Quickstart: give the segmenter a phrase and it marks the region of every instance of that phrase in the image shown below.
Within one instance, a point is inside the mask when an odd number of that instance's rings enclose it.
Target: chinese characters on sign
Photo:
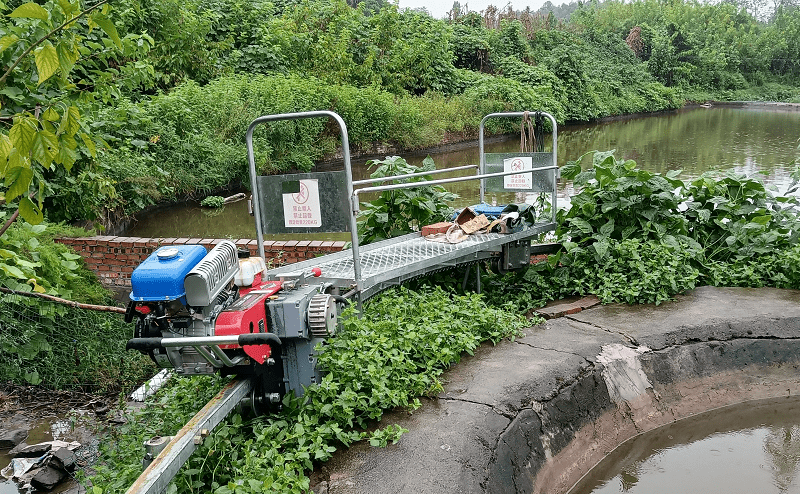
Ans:
[[[518,174],[503,176],[505,189],[523,189],[525,190],[532,189],[533,186],[531,173],[522,173]],[[508,172],[532,170],[532,157],[516,157],[504,159],[504,171]]]
[[[299,192],[282,194],[285,225],[286,228],[297,227],[322,227],[322,222],[318,182],[316,179],[305,179],[299,181],[300,185]]]

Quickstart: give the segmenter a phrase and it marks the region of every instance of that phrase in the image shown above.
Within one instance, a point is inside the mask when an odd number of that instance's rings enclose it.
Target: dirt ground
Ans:
[[[67,442],[76,441],[82,445],[77,451],[79,468],[88,466],[97,458],[98,437],[104,428],[112,425],[117,403],[115,397],[93,395],[84,393],[49,390],[30,386],[13,386],[3,382],[0,386],[0,430],[10,430],[24,429],[28,431],[28,437],[23,441],[27,444],[35,444],[56,439]],[[75,481],[68,478],[57,486],[52,492],[67,493],[72,494],[85,492],[82,486]],[[5,467],[10,461],[6,450],[0,450],[0,469]],[[2,492],[7,492],[13,485],[4,483]],[[0,484],[6,481],[1,477]]]
[[[0,385],[0,428],[10,430],[29,427],[36,422],[44,419],[61,418],[68,418],[72,415],[90,415],[100,419],[106,416],[111,411],[115,404],[115,397],[101,396],[77,392],[59,391],[30,386],[15,386],[5,383]]]

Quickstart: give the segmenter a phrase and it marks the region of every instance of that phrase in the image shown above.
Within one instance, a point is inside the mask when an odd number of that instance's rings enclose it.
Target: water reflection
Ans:
[[[661,173],[680,168],[684,179],[698,176],[706,171],[733,171],[751,176],[759,175],[767,183],[785,189],[793,167],[791,163],[798,155],[797,144],[800,137],[800,111],[779,111],[761,108],[742,108],[717,107],[687,109],[656,115],[585,125],[562,127],[558,135],[559,167],[589,151],[616,149],[618,158],[633,159],[643,169]],[[155,237],[249,238],[254,235],[253,219],[247,214],[245,204],[226,206],[225,211],[212,214],[194,204],[156,212],[138,222],[128,234],[134,236]],[[480,163],[476,144],[470,147],[431,155],[439,169]],[[476,182],[461,182],[447,185],[447,189],[460,195],[454,206],[459,207],[476,203],[478,199],[478,187]],[[515,137],[504,141],[487,143],[486,152],[512,152],[519,149],[519,139]],[[494,194],[497,203],[524,202],[528,198],[511,194]],[[370,172],[362,161],[354,163],[354,180],[367,178]],[[562,184],[559,199],[561,203],[573,192],[570,184]],[[410,163],[420,164],[426,155],[405,156]],[[471,173],[463,171],[443,174],[442,178]],[[340,238],[335,235],[320,235],[318,239]]]
[[[784,398],[743,404],[711,411],[658,429],[637,437],[619,447],[604,459],[571,490],[569,494],[608,494],[612,493],[653,494],[666,492],[688,494],[706,494],[710,492],[777,494],[800,492],[798,478],[800,459],[800,427],[799,422],[800,398]]]
[[[785,183],[791,170],[790,163],[796,158],[800,124],[800,112],[771,111],[753,108],[721,108],[708,109],[700,108],[682,110],[653,117],[646,117],[568,129],[558,141],[565,159],[572,160],[581,154],[572,151],[617,149],[619,157],[635,160],[641,168],[660,173],[681,169],[684,177],[695,177],[706,171],[733,171],[753,176],[762,172],[769,183]]]
[[[790,488],[797,485],[796,480],[798,472],[798,463],[800,463],[800,425],[771,428],[764,442],[764,450],[773,465],[773,471],[774,483],[781,493],[790,492]]]

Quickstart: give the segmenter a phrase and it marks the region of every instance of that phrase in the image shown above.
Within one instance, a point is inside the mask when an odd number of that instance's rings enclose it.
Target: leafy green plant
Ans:
[[[421,186],[412,188],[385,191],[375,200],[362,204],[362,211],[359,220],[359,242],[365,244],[397,236],[419,230],[422,226],[449,219],[452,210],[447,203],[456,199],[457,195],[447,192],[442,186]],[[380,160],[374,160],[368,163],[369,168],[376,167],[370,178],[387,178],[387,183],[392,181],[392,176],[431,171],[435,169],[434,161],[428,156],[420,167],[410,165],[402,157],[395,156]],[[393,181],[400,183],[411,183],[431,180],[427,175],[397,180]]]
[[[0,294],[0,346],[5,357],[0,364],[0,374],[3,380],[17,384],[41,384],[54,389],[77,389],[96,392],[118,392],[122,389],[137,384],[154,370],[152,364],[139,356],[125,352],[124,344],[133,328],[123,323],[119,315],[111,313],[100,313],[65,306],[55,302],[22,296],[15,293],[37,292],[88,303],[100,304],[109,303],[110,293],[101,287],[95,275],[84,267],[81,257],[66,246],[53,241],[53,236],[71,233],[86,235],[86,231],[72,231],[68,227],[16,222],[0,239],[0,254],[4,262],[1,266],[6,277],[0,285],[5,291]]]
[[[308,470],[330,458],[337,449],[365,439],[375,446],[383,446],[397,441],[405,429],[393,424],[378,424],[387,409],[420,407],[418,396],[437,393],[442,387],[439,377],[448,366],[458,361],[463,353],[472,353],[485,339],[494,342],[517,335],[526,320],[510,311],[488,306],[480,295],[454,296],[438,288],[424,288],[419,291],[397,288],[375,297],[366,303],[364,317],[357,318],[352,308],[343,316],[343,329],[320,348],[319,365],[328,372],[321,382],[306,389],[303,398],[286,395],[282,410],[249,422],[234,414],[217,428],[186,464],[170,488],[171,492],[212,491],[216,493],[285,492],[307,492],[309,488]],[[218,378],[204,378],[176,379],[174,384],[159,392],[143,411],[134,415],[120,430],[110,431],[114,439],[101,443],[102,460],[90,482],[107,494],[125,491],[140,472],[142,442],[152,436],[173,434],[224,382]]]
[[[215,208],[219,208],[223,206],[225,202],[225,198],[221,196],[208,196],[201,201],[200,205],[204,207]]]
[[[744,176],[730,173],[717,181],[707,174],[690,182],[685,190],[687,210],[684,214],[691,223],[691,236],[704,247],[704,260],[725,262],[746,259],[795,246],[800,238],[800,219],[797,214],[800,203],[796,197],[776,197],[758,181]]]
[[[638,169],[634,161],[619,162],[613,155],[614,151],[604,152],[589,152],[563,167],[562,176],[566,179],[574,179],[574,184],[581,192],[572,197],[569,211],[559,211],[557,235],[566,241],[565,246],[569,251],[575,248],[589,248],[599,261],[605,258],[611,241],[633,238],[656,241],[674,247],[682,246],[693,249],[700,249],[699,244],[688,236],[689,221],[679,210],[682,199],[675,191],[683,186],[683,182],[676,178],[679,172],[671,171],[664,176]],[[581,172],[581,161],[588,155],[592,155],[591,169]]]
[[[0,24],[3,35],[0,45],[3,50],[3,72],[0,76],[4,120],[10,123],[0,137],[0,157],[2,161],[3,199],[7,204],[16,203],[17,210],[10,220],[16,219],[17,213],[30,223],[40,223],[43,219],[42,207],[47,183],[44,177],[50,168],[59,166],[69,171],[80,157],[80,152],[95,158],[97,145],[81,125],[81,115],[69,76],[81,57],[81,32],[84,27],[102,29],[118,48],[123,47],[113,22],[108,18],[109,7],[104,0],[82,10],[78,2],[47,2],[44,6],[31,2],[18,5]],[[7,221],[0,234],[9,226]]]
[[[18,291],[30,291],[68,298],[81,302],[98,304],[107,301],[111,293],[99,285],[96,275],[84,266],[80,256],[68,247],[54,241],[55,238],[66,236],[86,236],[90,233],[83,229],[46,223],[36,225],[20,222],[12,225],[3,237],[0,237],[0,252],[5,264],[0,264],[0,268],[5,276],[0,285]]]
[[[694,254],[685,248],[667,245],[656,241],[630,238],[622,240],[609,240],[603,258],[597,260],[596,251],[578,247],[552,255],[545,261],[533,265],[523,274],[494,275],[487,273],[484,278],[488,301],[496,303],[502,301],[511,302],[518,311],[528,312],[542,307],[548,302],[572,296],[596,295],[603,303],[619,302],[630,303],[663,303],[677,294],[696,287],[701,283],[700,270],[696,267]]]
[[[591,169],[583,171],[580,165],[586,155],[562,168],[562,177],[573,179],[580,192],[571,198],[571,209],[559,212],[557,234],[565,249],[532,267],[523,275],[485,276],[489,300],[512,300],[519,310],[527,311],[538,308],[550,301],[568,296],[594,294],[604,302],[661,303],[675,295],[699,285],[798,287],[800,267],[797,256],[800,225],[800,209],[795,196],[775,196],[757,180],[732,174],[717,178],[705,175],[686,183],[677,179],[677,171],[663,176],[637,169],[634,161],[617,161],[612,152],[592,152]],[[788,190],[795,188],[800,175],[799,171],[793,174],[795,181]]]

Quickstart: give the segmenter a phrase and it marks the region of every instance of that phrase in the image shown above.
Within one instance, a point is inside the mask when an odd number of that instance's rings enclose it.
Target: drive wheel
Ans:
[[[511,271],[504,267],[502,258],[498,257],[493,257],[490,262],[490,268],[493,273],[500,275],[504,275]]]

